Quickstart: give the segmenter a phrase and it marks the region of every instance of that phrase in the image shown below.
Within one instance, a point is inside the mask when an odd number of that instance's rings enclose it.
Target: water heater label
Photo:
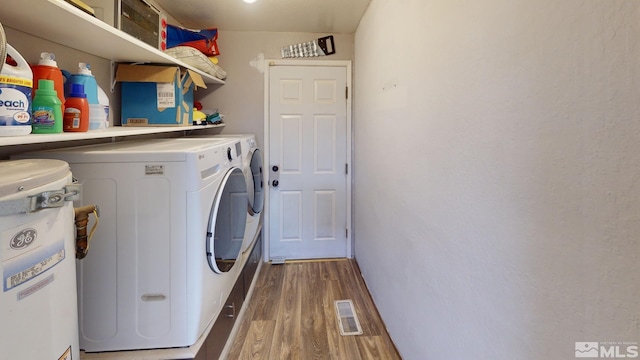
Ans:
[[[12,265],[11,270],[4,268],[4,290],[5,292],[30,280],[50,269],[65,259],[65,251],[62,242],[60,249],[52,249],[55,251],[43,258],[39,256],[35,257],[30,257],[28,262],[20,262],[17,267]]]
[[[4,292],[31,281],[63,261],[66,257],[65,248],[64,222],[66,213],[59,211],[50,211],[38,214],[34,220],[13,228],[5,230],[0,233],[0,238],[2,242],[1,255],[1,272]]]
[[[54,281],[54,274],[51,274],[51,275],[31,286],[30,286],[24,290],[20,291],[17,296],[17,300],[19,301],[24,299],[40,290],[48,285]]]

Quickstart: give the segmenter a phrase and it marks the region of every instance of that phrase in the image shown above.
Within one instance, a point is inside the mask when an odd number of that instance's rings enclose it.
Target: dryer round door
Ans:
[[[240,168],[234,167],[225,174],[213,202],[209,216],[206,238],[206,250],[207,258],[210,268],[217,273],[228,272],[233,267],[241,252],[245,229],[247,215],[246,206],[246,183],[244,175]]]
[[[249,211],[251,216],[262,212],[264,203],[263,178],[263,163],[260,149],[254,149],[251,153],[250,170],[251,168],[253,186],[249,185],[249,192],[248,196],[249,202]]]

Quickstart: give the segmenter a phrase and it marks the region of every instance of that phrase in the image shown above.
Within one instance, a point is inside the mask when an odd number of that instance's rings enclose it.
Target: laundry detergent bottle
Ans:
[[[28,63],[11,45],[6,44],[8,58],[9,56],[16,62],[12,64],[6,62],[5,59],[0,59],[3,63],[0,73],[0,136],[14,136],[27,135],[32,132],[32,128],[30,118],[32,95],[33,75]]]
[[[62,104],[54,88],[54,83],[52,80],[40,79],[32,104],[32,132],[35,134],[44,134],[61,133],[63,129],[63,121]]]
[[[65,96],[69,95],[72,89],[73,84],[80,84],[84,86],[84,91],[86,95],[89,104],[99,104],[98,96],[97,83],[95,78],[93,75],[89,64],[85,63],[79,63],[77,73],[68,76],[65,83]]]
[[[63,105],[65,103],[64,80],[62,71],[58,68],[54,53],[41,52],[39,61],[37,65],[32,65],[31,69],[33,73],[33,85],[32,98],[35,98],[35,93],[38,88],[38,81],[41,79],[53,80],[54,84],[54,89]]]
[[[73,84],[71,92],[67,98],[64,105],[63,124],[63,132],[86,132],[89,128],[89,105],[86,98],[86,94],[84,92],[84,86],[81,84]]]

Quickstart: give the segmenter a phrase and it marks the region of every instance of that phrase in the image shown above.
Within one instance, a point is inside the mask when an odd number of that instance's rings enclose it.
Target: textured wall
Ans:
[[[373,0],[355,36],[355,213],[356,255],[374,299],[399,349],[405,359],[574,359],[575,341],[640,341],[640,2],[628,0],[480,0]]]
[[[197,95],[205,108],[217,108],[225,117],[226,126],[221,133],[252,133],[256,134],[259,144],[264,144],[264,68],[263,59],[281,59],[280,49],[284,46],[313,40],[329,34],[302,33],[251,32],[239,31],[220,31],[218,43],[221,52],[219,65],[228,73],[226,84],[222,86],[212,86],[208,89],[198,91]],[[352,60],[354,53],[354,34],[334,34],[336,49],[335,55],[314,58],[310,60]]]

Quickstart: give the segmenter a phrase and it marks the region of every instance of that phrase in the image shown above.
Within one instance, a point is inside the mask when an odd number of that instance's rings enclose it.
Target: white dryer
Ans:
[[[245,234],[245,238],[243,242],[243,252],[254,245],[262,219],[262,213],[264,205],[264,191],[263,160],[261,151],[257,144],[254,134],[225,134],[223,135],[213,135],[197,136],[189,137],[196,139],[209,138],[213,141],[239,141],[240,145],[239,153],[242,160],[242,167],[246,182],[247,188],[246,190],[248,202],[247,211],[247,218]]]
[[[63,159],[69,163],[73,173],[83,187],[84,202],[98,205],[101,211],[100,224],[91,244],[89,255],[79,264],[80,347],[88,352],[185,347],[193,345],[218,315],[241,270],[241,266],[233,266],[235,258],[240,256],[241,242],[231,240],[233,233],[225,224],[232,218],[241,223],[246,222],[246,201],[243,193],[235,195],[237,189],[242,192],[246,186],[237,154],[235,145],[228,141],[181,141],[177,139],[157,139],[113,143],[53,150],[25,155]]]

